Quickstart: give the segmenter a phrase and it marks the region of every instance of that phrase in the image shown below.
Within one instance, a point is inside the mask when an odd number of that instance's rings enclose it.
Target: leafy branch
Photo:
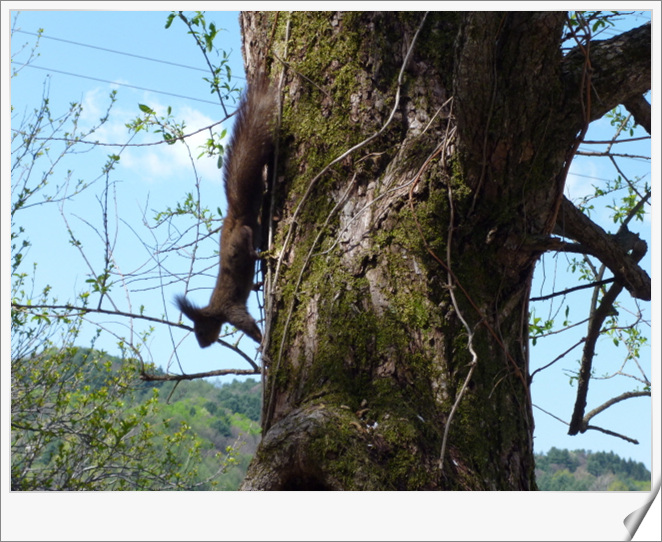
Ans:
[[[223,50],[220,54],[221,58],[218,65],[213,65],[208,55],[214,51],[219,55],[219,51],[214,48],[214,41],[220,31],[212,21],[208,25],[203,12],[196,12],[191,19],[187,18],[181,10],[177,13],[173,12],[168,16],[165,27],[169,28],[176,17],[182,20],[189,30],[189,34],[193,36],[204,57],[211,74],[211,79],[205,78],[203,79],[209,83],[212,93],[216,93],[225,115],[228,116],[225,104],[225,100],[232,94],[237,92],[237,89],[229,84],[232,77],[228,54]],[[220,75],[225,71],[225,79]],[[228,82],[223,82],[226,78]],[[225,95],[221,92],[224,91]]]

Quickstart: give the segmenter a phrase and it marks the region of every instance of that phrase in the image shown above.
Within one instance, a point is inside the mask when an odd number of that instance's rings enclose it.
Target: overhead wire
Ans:
[[[17,29],[13,31],[15,32],[29,35],[75,45],[83,47],[95,49],[116,54],[137,58],[144,60],[171,65],[179,67],[204,72],[208,71],[205,69],[196,67],[177,63],[165,60],[153,58],[126,52],[83,43],[65,39],[47,35],[42,33],[38,33]]]
[[[164,91],[161,91],[114,81],[68,72],[61,70],[41,66],[37,66],[33,64],[23,64],[17,66],[25,67],[47,71],[94,81],[131,88],[181,98],[215,105],[219,105],[218,102],[191,97],[181,95]]]
[[[17,29],[16,28],[13,32],[25,34],[88,48],[95,49],[115,54],[136,58],[147,61],[165,64],[181,68],[204,72],[208,72],[206,69],[154,58],[83,43],[38,33]],[[218,102],[167,92],[109,80],[94,77],[41,66],[37,66],[33,64],[23,64],[18,66],[23,67],[27,67],[80,78],[150,92],[209,104],[218,105]],[[232,76],[237,79],[245,80],[244,77]]]

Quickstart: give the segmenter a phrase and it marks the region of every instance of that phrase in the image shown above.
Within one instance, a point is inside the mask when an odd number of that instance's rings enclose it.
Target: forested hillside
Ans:
[[[535,455],[536,463],[536,479],[540,490],[555,491],[650,491],[651,485],[651,474],[643,463],[622,459],[612,452],[593,452],[582,450],[571,451],[552,447],[547,454],[539,454]]]
[[[162,384],[160,395],[162,399],[162,413],[176,425],[185,422],[202,442],[207,450],[207,461],[212,461],[216,453],[224,453],[228,446],[235,447],[236,464],[218,479],[218,486],[212,489],[236,490],[244,476],[245,472],[259,441],[260,435],[259,421],[261,397],[261,384],[250,378],[244,381],[235,380],[229,384],[215,384],[201,380],[178,385],[167,404],[166,399],[172,391],[173,383]]]

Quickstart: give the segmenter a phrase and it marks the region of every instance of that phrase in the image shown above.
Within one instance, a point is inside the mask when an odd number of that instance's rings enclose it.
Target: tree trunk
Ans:
[[[560,45],[565,13],[294,12],[241,14],[248,76],[266,68],[279,87],[282,103],[276,178],[271,190],[270,221],[273,236],[265,283],[266,328],[263,349],[265,368],[263,439],[242,486],[248,490],[321,489],[370,490],[511,490],[534,489],[533,426],[528,375],[528,296],[534,266],[557,220],[567,168],[585,123],[642,89],[630,80],[622,96],[603,79],[587,112],[584,58],[579,54],[562,56]]]

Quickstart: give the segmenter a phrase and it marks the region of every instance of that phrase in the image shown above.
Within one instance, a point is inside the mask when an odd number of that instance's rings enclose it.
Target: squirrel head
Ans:
[[[223,310],[212,309],[212,305],[204,308],[197,307],[191,303],[183,296],[179,295],[175,297],[175,302],[180,310],[190,319],[194,322],[194,331],[200,347],[204,348],[209,346],[218,340],[222,325],[227,322],[233,325],[238,329],[242,331],[258,343],[262,342],[262,335],[255,321],[247,311],[245,306],[240,304],[227,307]]]

